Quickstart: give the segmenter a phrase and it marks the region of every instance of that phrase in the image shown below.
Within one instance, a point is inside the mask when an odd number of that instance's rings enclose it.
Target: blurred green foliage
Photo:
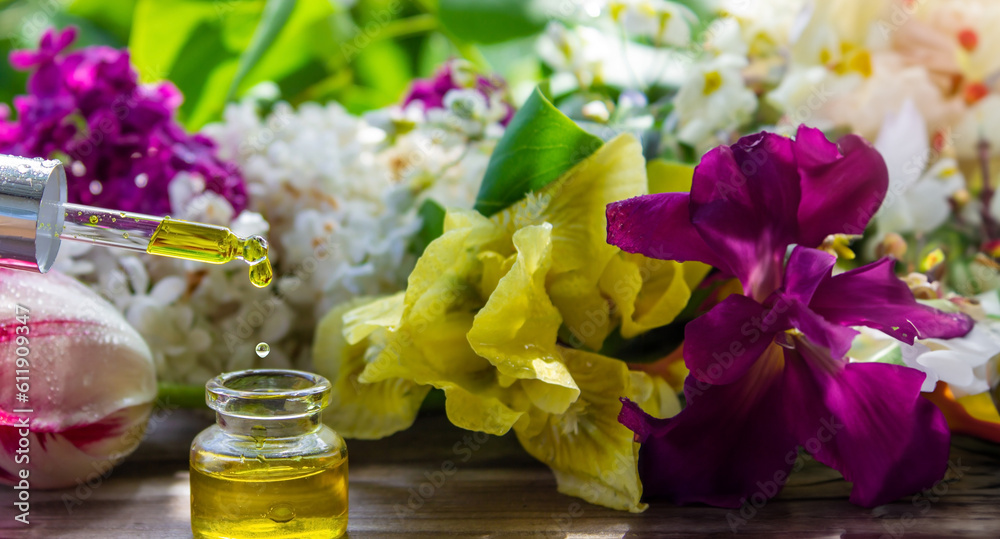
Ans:
[[[459,56],[518,81],[536,78],[541,71],[531,49],[533,36],[543,29],[547,15],[533,11],[528,0],[103,0],[0,0],[0,52],[5,58],[12,49],[35,47],[46,27],[76,25],[81,31],[76,47],[95,44],[129,48],[142,82],[171,80],[185,95],[179,118],[192,130],[220,118],[226,102],[238,98],[263,81],[275,82],[284,100],[292,102],[337,100],[354,113],[383,107],[399,100],[414,77],[428,77],[444,60]],[[0,102],[11,103],[14,96],[25,92],[25,74],[13,71],[5,60],[0,63]]]

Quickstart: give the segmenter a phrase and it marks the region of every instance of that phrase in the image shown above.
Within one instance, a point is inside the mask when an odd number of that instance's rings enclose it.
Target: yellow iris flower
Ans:
[[[525,450],[554,469],[560,491],[604,506],[631,511],[643,511],[637,467],[637,449],[632,433],[618,423],[619,397],[630,397],[661,418],[680,411],[675,394],[663,381],[628,369],[625,363],[593,353],[616,327],[627,338],[671,322],[688,303],[691,288],[705,275],[704,265],[660,261],[624,253],[606,243],[606,204],[647,193],[646,167],[638,140],[624,134],[609,142],[548,186],[490,218],[471,211],[456,210],[447,212],[443,234],[427,247],[409,278],[406,292],[335,309],[319,325],[314,355],[317,370],[332,377],[337,395],[325,420],[347,437],[376,438],[410,427],[430,386],[443,389],[448,420],[461,428],[501,435],[513,429]]]

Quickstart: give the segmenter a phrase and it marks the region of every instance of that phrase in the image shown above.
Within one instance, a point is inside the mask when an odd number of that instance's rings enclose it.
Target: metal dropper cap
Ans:
[[[56,234],[62,227],[64,217],[62,207],[67,198],[66,177],[63,165],[59,161],[0,155],[0,267],[46,273],[54,261],[58,252],[60,241]]]

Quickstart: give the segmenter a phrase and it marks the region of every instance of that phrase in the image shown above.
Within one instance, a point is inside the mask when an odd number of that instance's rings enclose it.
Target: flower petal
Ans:
[[[143,438],[154,403],[149,402],[121,408],[91,423],[46,427],[32,423],[28,430],[28,444],[31,449],[30,461],[23,459],[24,453],[15,453],[21,442],[24,429],[12,421],[7,424],[0,424],[0,481],[11,486],[19,481],[18,475],[21,470],[28,469],[32,488],[44,489],[71,488],[94,474],[110,474],[114,464],[122,462],[128,454],[132,452]]]
[[[836,263],[836,257],[820,250],[797,246],[792,252],[786,265],[784,283],[785,294],[791,296],[808,305],[816,289],[823,280],[830,277],[832,270]]]
[[[401,379],[420,385],[430,385],[444,390],[446,398],[446,411],[450,421],[459,427],[499,435],[505,434],[521,416],[521,412],[512,408],[512,403],[523,393],[519,386],[500,385],[496,368],[474,352],[468,342],[466,335],[474,317],[467,309],[461,293],[468,284],[454,282],[455,290],[439,285],[439,290],[417,303],[423,306],[421,317],[413,318],[404,317],[398,327],[386,330],[385,342],[372,342],[365,356],[373,356],[356,378],[360,384],[370,384]]]
[[[886,258],[876,262],[841,274],[825,280],[819,285],[809,305],[810,309],[833,323],[850,326],[862,325],[877,329],[909,344],[913,344],[915,338],[954,338],[967,334],[973,326],[973,321],[966,315],[959,313],[946,313],[918,303],[905,283],[896,277],[893,271],[894,260]]]
[[[724,507],[738,508],[755,494],[768,498],[776,494],[785,482],[796,457],[795,442],[786,425],[781,372],[782,359],[780,347],[770,347],[746,375],[733,384],[717,386],[702,383],[690,376],[684,385],[688,406],[674,418],[661,420],[650,417],[633,403],[626,401],[619,418],[622,423],[635,433],[641,444],[639,467],[647,497],[663,497],[679,504],[703,503]]]
[[[449,305],[459,306],[468,303],[478,307],[477,283],[468,282],[471,276],[481,272],[482,263],[474,252],[482,245],[496,238],[495,227],[478,213],[470,211],[449,211],[446,215],[443,234],[428,245],[407,280],[403,318],[432,319],[442,308],[441,301],[445,300]]]
[[[850,502],[867,507],[884,504],[930,487],[945,474],[951,439],[943,414],[919,393],[925,374],[907,367],[881,363],[852,363],[830,369],[819,365],[830,365],[829,358],[823,357],[821,352],[796,339],[796,350],[786,349],[784,386],[789,405],[786,409],[787,423],[801,445],[819,461],[840,471],[853,486]]]
[[[817,314],[797,300],[791,299],[788,305],[788,315],[791,325],[803,333],[813,344],[826,350],[833,359],[839,361],[843,360],[850,349],[854,338],[860,333],[850,327],[832,323]]]
[[[520,379],[538,380],[547,384],[549,411],[563,412],[579,395],[579,390],[562,362],[556,345],[558,330],[563,320],[546,293],[545,284],[552,262],[552,225],[546,223],[519,229],[513,236],[513,242],[518,253],[516,261],[509,271],[500,281],[485,305],[476,314],[467,336],[468,342],[476,353],[491,362],[502,375]]]
[[[671,323],[685,307],[692,294],[685,276],[685,266],[681,263],[651,259],[636,254],[622,253],[610,261],[600,281],[601,290],[612,300],[621,318],[621,335],[627,339],[632,338],[644,332]],[[693,267],[692,273],[699,273]]]
[[[921,391],[925,393],[929,393],[934,391],[940,378],[937,372],[933,369],[923,364],[918,361],[919,357],[929,351],[928,347],[920,342],[916,342],[912,345],[908,345],[904,343],[897,343],[901,354],[901,358],[904,364],[925,373],[925,378],[922,384]]]
[[[789,327],[787,317],[775,310],[764,306],[745,296],[739,295],[730,295],[705,314],[688,323],[685,328],[684,357],[692,376],[704,383],[720,385],[731,384],[744,376],[774,339],[775,334]]]
[[[613,331],[611,307],[607,298],[602,294],[602,290],[589,281],[586,277],[576,272],[570,272],[554,277],[547,282],[548,295],[562,317],[565,330],[563,337],[574,347],[599,351],[608,335]],[[564,336],[568,331],[568,337]]]
[[[386,311],[385,307],[394,302],[402,306],[402,295],[398,294],[381,300],[360,299],[335,307],[318,323],[313,348],[313,366],[316,372],[328,378],[333,385],[330,404],[322,417],[324,422],[346,438],[378,439],[409,428],[415,419],[422,403],[431,387],[400,378],[391,378],[372,383],[362,383],[357,380],[366,365],[365,356],[369,348],[379,349],[385,346],[386,330],[376,324],[358,324],[364,331],[348,329],[346,313],[359,320],[364,312]],[[357,338],[352,343],[351,335]]]
[[[916,218],[923,222],[929,215],[916,212],[909,201],[920,201],[916,194],[918,180],[924,171],[923,165],[930,160],[930,148],[926,122],[911,99],[906,99],[897,114],[888,114],[873,144],[886,162],[889,176],[889,186],[896,195],[882,205],[876,216],[880,233],[894,232],[903,233],[913,231]],[[925,205],[934,215],[931,221],[942,219],[925,230],[931,230],[939,226],[952,210],[946,199],[950,193],[928,197]],[[945,182],[923,182],[926,185],[936,184],[943,187]],[[920,193],[927,196],[933,193]]]
[[[345,344],[353,345],[360,342],[378,328],[386,328],[398,325],[401,319],[404,307],[404,294],[401,292],[393,295],[368,301],[356,301],[349,303],[351,309],[337,309],[341,312],[343,320],[339,322],[330,321],[330,330],[335,331],[346,340]],[[332,314],[327,314],[325,318],[330,318]]]
[[[478,383],[468,383],[460,384],[448,382],[441,383],[439,387],[444,390],[446,397],[445,405],[447,417],[452,424],[464,429],[501,436],[507,433],[518,421],[524,413],[514,409],[509,403],[509,395],[499,387],[492,373],[484,373],[484,377],[478,379]]]
[[[835,159],[831,159],[830,144],[820,130],[801,126],[793,146],[799,170],[801,186],[801,202],[798,208],[799,236],[797,243],[809,247],[818,247],[829,234],[861,234],[877,211],[886,195],[889,181],[888,170],[882,157],[872,146],[859,136],[847,135],[839,140],[839,147],[843,155],[837,155]]]
[[[624,395],[637,400],[650,402],[654,396],[654,384],[647,374],[629,372],[625,363],[599,355],[565,348],[566,365],[580,386],[580,398],[563,414],[550,414],[534,408],[527,414],[528,421],[519,422],[514,429],[520,442],[530,454],[553,469],[560,492],[582,498],[592,503],[620,510],[639,512],[647,508],[640,500],[642,489],[637,468],[638,447],[631,432],[617,421],[620,396]]]
[[[969,386],[976,381],[975,373],[967,361],[963,361],[960,355],[950,350],[934,350],[921,355],[917,360],[920,364],[936,374],[939,379],[953,386]],[[988,385],[984,390],[988,390]]]
[[[635,137],[627,134],[612,139],[560,178],[533,196],[529,196],[492,218],[497,224],[520,228],[529,225],[547,222],[552,224],[552,272],[555,275],[570,271],[583,273],[595,285],[607,262],[618,251],[606,242],[608,225],[605,210],[608,204],[646,193],[647,186],[645,164],[641,145]]]
[[[608,142],[592,155],[573,168],[557,181],[523,200],[493,218],[499,226],[510,228],[550,222],[552,229],[552,260],[546,283],[552,303],[558,308],[567,329],[575,341],[591,349],[598,350],[613,327],[608,302],[600,293],[598,282],[610,259],[618,254],[618,249],[607,243],[607,220],[604,212],[608,203],[645,193],[647,187],[645,163],[640,142],[631,135],[622,135]]]
[[[933,392],[924,396],[936,405],[943,413],[950,429],[954,433],[974,436],[996,443],[1000,443],[1000,419],[996,407],[987,393],[956,399],[947,383],[940,383]]]
[[[477,355],[468,344],[466,333],[472,322],[472,314],[455,312],[429,321],[418,332],[415,327],[405,323],[400,329],[387,331],[385,345],[378,343],[366,353],[378,355],[367,364],[357,379],[361,384],[369,384],[401,378],[420,385],[430,385],[444,390],[446,399],[445,406],[449,421],[462,428],[498,435],[504,435],[523,414],[513,403],[527,400],[520,385],[501,384],[497,370],[485,359]]]
[[[385,328],[385,342],[370,346],[365,354],[370,358],[357,379],[362,385],[402,378],[417,385],[429,385],[445,390],[446,410],[452,423],[463,428],[501,435],[507,432],[524,412],[513,408],[513,403],[527,401],[523,390],[518,384],[502,383],[496,367],[471,348],[467,335],[473,324],[475,310],[483,306],[479,292],[485,262],[479,255],[487,244],[493,244],[503,239],[495,224],[475,212],[449,211],[445,218],[444,234],[430,243],[409,277],[402,315],[395,324],[395,308],[371,309],[371,313],[390,326]],[[366,321],[369,328],[375,325]]]
[[[608,224],[607,242],[629,253],[638,253],[653,259],[683,261],[699,261],[729,272],[729,264],[707,245],[691,222],[689,203],[691,196],[687,193],[662,193],[633,198],[609,204],[606,211]]]
[[[735,145],[717,147],[705,155],[695,170],[691,194],[691,215],[693,224],[707,244],[722,258],[726,260],[732,272],[743,284],[747,294],[760,300],[780,285],[782,265],[787,246],[796,243],[798,229],[797,216],[800,194],[791,140],[779,135],[765,132],[741,138]]]
[[[0,386],[0,482],[22,470],[30,475],[31,486],[39,488],[61,488],[75,485],[75,480],[93,472],[96,464],[103,473],[119,462],[139,444],[157,392],[154,362],[145,340],[111,304],[77,280],[56,271],[42,274],[0,268],[0,377],[11,380],[10,384]],[[15,360],[24,355],[16,350],[30,345],[31,386],[22,392],[16,388],[15,377],[25,373]],[[31,432],[31,461],[17,454],[19,434],[25,427]],[[25,393],[29,399],[28,405],[18,402],[16,393]],[[31,413],[16,412],[23,408],[31,408]],[[31,345],[24,344],[24,335],[28,336]],[[26,327],[24,316],[31,316]]]

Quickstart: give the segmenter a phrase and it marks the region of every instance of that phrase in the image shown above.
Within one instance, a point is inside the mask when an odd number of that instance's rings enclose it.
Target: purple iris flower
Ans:
[[[691,192],[644,196],[608,205],[608,241],[626,251],[663,259],[704,261],[741,280],[746,294],[730,296],[685,327],[684,359],[691,373],[685,383],[686,408],[674,418],[662,420],[651,417],[627,400],[619,419],[641,440],[640,469],[646,494],[684,504],[697,502],[733,508],[777,495],[795,464],[799,446],[853,483],[851,501],[864,507],[882,504],[933,485],[946,471],[950,437],[942,412],[919,394],[924,374],[903,366],[875,363],[849,363],[845,357],[859,325],[875,328],[909,344],[916,338],[956,338],[969,332],[973,321],[964,315],[944,313],[917,303],[907,286],[895,276],[891,258],[834,276],[834,257],[816,249],[829,234],[860,234],[882,202],[888,186],[887,168],[878,153],[860,137],[846,136],[835,146],[817,130],[802,127],[795,140],[764,132],[708,152],[695,171]]]
[[[167,186],[180,171],[202,176],[206,189],[226,197],[237,213],[247,206],[245,183],[237,168],[218,159],[214,143],[203,135],[186,133],[173,117],[183,98],[173,84],[140,85],[127,51],[98,45],[66,53],[76,36],[76,30],[71,27],[61,31],[50,29],[42,37],[37,51],[16,51],[10,54],[10,64],[17,69],[32,71],[27,84],[28,94],[14,98],[17,120],[9,120],[9,109],[0,103],[0,152],[35,157],[58,157],[67,159],[68,197],[70,201],[104,207],[161,215],[171,212]]]

